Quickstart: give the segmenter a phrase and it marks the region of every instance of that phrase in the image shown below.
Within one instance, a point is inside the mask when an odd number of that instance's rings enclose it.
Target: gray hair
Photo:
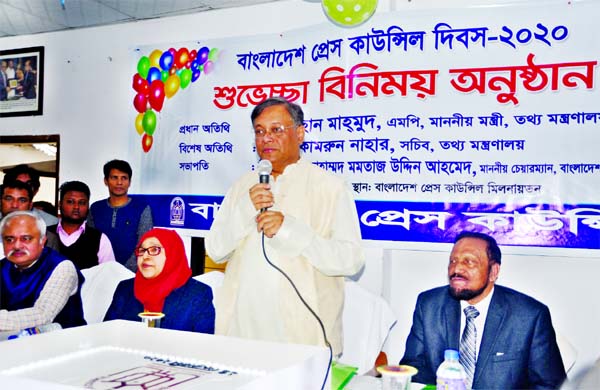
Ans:
[[[18,217],[27,216],[34,218],[38,229],[40,233],[40,242],[45,237],[46,233],[46,224],[42,218],[36,213],[32,211],[13,211],[2,218],[0,222],[0,234],[4,235],[5,226],[13,219]]]
[[[303,125],[304,121],[304,114],[301,107],[297,104],[293,103],[282,97],[272,97],[263,101],[256,106],[253,110],[251,114],[251,121],[253,125],[255,120],[266,108],[273,106],[282,105],[286,108],[294,123],[294,125],[299,126]]]

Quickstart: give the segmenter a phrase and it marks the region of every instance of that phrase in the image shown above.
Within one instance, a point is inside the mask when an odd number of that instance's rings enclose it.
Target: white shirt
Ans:
[[[288,166],[271,186],[274,194],[274,209],[284,213],[284,222],[274,238],[265,238],[265,249],[270,260],[289,275],[306,301],[322,320],[335,355],[342,352],[342,313],[344,298],[344,276],[356,274],[364,264],[357,213],[350,189],[341,179],[301,159],[299,162]],[[258,182],[257,172],[251,172],[242,177],[227,193],[205,241],[208,255],[217,263],[229,260],[222,288],[215,293],[216,311],[215,333],[248,338],[315,345],[324,345],[321,329],[315,319],[301,302],[286,279],[266,262],[262,251],[261,236],[256,229],[256,212],[249,196],[249,189]]]
[[[461,338],[463,333],[466,325],[466,316],[464,312],[464,309],[469,306],[473,306],[479,311],[479,315],[475,318],[474,322],[476,330],[476,361],[479,354],[480,347],[488,311],[492,296],[494,292],[494,288],[493,287],[489,294],[481,301],[474,305],[469,304],[467,301],[463,300],[460,301],[461,309],[461,329],[460,336]]]

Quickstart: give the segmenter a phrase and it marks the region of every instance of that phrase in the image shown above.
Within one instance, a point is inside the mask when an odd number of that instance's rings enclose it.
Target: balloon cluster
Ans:
[[[378,0],[322,0],[323,11],[331,21],[340,26],[345,27],[355,27],[367,21],[374,13],[377,7]]]
[[[170,99],[181,89],[185,89],[200,78],[201,73],[208,74],[213,70],[218,52],[216,48],[203,47],[197,50],[189,50],[185,48],[176,49],[170,48],[163,52],[157,49],[153,50],[149,56],[142,56],[137,65],[137,72],[133,77],[132,86],[136,93],[133,104],[138,113],[135,120],[135,127],[137,132],[142,138],[142,150],[147,153],[153,145],[153,136],[157,123],[156,113],[162,110],[165,98]]]

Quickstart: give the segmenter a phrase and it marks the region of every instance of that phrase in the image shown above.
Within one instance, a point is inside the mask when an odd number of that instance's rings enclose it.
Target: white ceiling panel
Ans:
[[[0,37],[33,34],[69,29],[90,27],[148,19],[194,13],[215,9],[239,7],[271,2],[280,0],[61,0],[0,0]]]

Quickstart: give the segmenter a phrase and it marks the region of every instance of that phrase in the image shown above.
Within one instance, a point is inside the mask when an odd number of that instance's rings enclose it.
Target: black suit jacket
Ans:
[[[517,389],[540,388],[555,389],[559,387],[566,376],[548,309],[545,305],[528,296],[508,288],[496,285],[491,300],[483,332],[474,375],[473,389]],[[421,293],[418,298],[413,318],[413,324],[407,340],[405,354],[400,363],[416,367],[419,371],[412,381],[429,384],[435,383],[437,367],[443,362],[444,349],[459,349],[460,327],[460,302],[450,296],[448,285]]]

